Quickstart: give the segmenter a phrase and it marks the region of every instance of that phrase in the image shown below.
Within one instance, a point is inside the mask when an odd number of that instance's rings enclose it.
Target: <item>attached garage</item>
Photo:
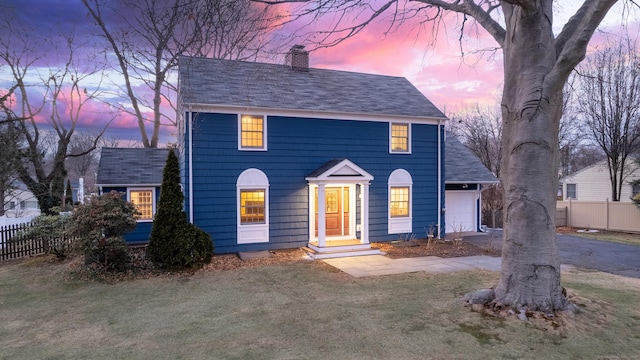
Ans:
[[[477,191],[457,190],[445,191],[445,196],[446,210],[445,214],[446,228],[446,233],[452,233],[456,231],[463,232],[475,232],[478,228],[478,210]]]
[[[482,190],[487,186],[498,183],[497,179],[468,148],[463,145],[453,134],[447,132],[445,143],[445,209],[444,213],[445,231],[448,235],[454,231],[469,232],[478,232],[480,228]]]

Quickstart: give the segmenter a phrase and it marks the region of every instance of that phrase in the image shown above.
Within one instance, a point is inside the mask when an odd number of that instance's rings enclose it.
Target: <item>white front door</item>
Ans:
[[[326,236],[350,236],[350,206],[349,204],[353,202],[350,198],[350,186],[338,187],[327,187],[325,191],[325,224]],[[318,194],[316,188],[315,199],[315,236],[318,237]]]

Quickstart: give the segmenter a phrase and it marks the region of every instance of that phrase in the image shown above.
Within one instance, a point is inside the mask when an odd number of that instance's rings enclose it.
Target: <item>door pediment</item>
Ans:
[[[310,182],[323,181],[356,181],[360,182],[365,181],[373,181],[373,176],[357,165],[348,159],[339,159],[331,160],[309,174],[305,179]]]

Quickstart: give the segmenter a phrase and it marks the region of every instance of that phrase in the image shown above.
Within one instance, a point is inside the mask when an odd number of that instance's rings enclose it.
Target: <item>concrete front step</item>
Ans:
[[[318,252],[308,247],[304,247],[303,250],[313,259],[324,259],[337,258],[358,256],[375,255],[380,255],[383,253],[378,249],[373,249],[345,250],[334,250],[328,251]]]
[[[338,245],[339,246],[332,245],[324,247],[320,247],[312,243],[310,243],[306,246],[310,249],[318,253],[325,253],[339,251],[357,251],[370,250],[371,248],[370,244],[360,244]]]

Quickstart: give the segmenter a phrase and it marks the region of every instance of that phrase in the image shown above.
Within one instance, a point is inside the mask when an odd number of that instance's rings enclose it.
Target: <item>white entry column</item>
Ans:
[[[360,185],[362,198],[360,203],[361,207],[360,211],[361,215],[361,222],[360,226],[361,230],[361,238],[360,240],[361,244],[369,244],[369,183],[367,182]]]
[[[325,199],[326,195],[326,185],[323,183],[318,183],[318,201],[317,205],[318,211],[318,247],[326,247],[326,203]]]

